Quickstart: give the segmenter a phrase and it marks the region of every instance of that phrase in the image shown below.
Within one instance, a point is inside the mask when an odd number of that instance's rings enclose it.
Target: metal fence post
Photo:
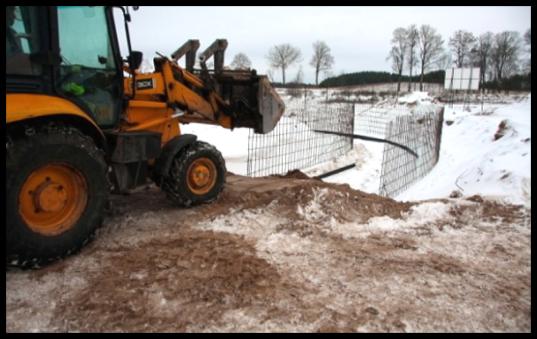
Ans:
[[[355,121],[356,117],[355,113],[355,103],[353,103],[352,106],[352,114],[351,125],[351,129],[350,133],[355,133]],[[353,138],[350,138],[351,149],[353,148],[354,140]]]

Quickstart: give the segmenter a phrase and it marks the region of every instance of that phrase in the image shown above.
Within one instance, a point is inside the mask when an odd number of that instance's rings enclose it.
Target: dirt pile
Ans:
[[[316,209],[338,220],[366,220],[373,216],[382,215],[398,218],[414,204],[399,202],[392,199],[355,190],[346,184],[331,184],[315,179],[303,180],[305,175],[290,173],[284,179],[273,177],[255,179],[239,176],[232,176],[228,177],[226,189],[219,200],[219,205],[234,208],[255,208],[274,203],[279,212],[292,217],[297,215],[297,206],[306,206],[313,201]]]

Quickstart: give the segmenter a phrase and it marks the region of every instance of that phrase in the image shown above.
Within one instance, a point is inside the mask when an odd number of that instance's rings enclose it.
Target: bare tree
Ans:
[[[285,84],[285,72],[288,67],[299,61],[301,57],[301,53],[299,49],[292,46],[286,43],[274,46],[269,51],[267,58],[271,67],[281,69],[282,73],[282,83]]]
[[[334,59],[330,52],[330,49],[326,43],[322,41],[317,41],[313,44],[313,48],[314,52],[310,64],[315,70],[315,82],[318,87],[318,76],[321,71],[326,71],[332,68],[334,63]]]
[[[394,30],[392,39],[391,41],[393,45],[387,58],[392,60],[392,70],[398,74],[397,94],[400,92],[400,87],[402,74],[405,62],[405,56],[407,52],[407,30],[404,28],[398,28]]]
[[[419,30],[419,44],[418,42],[419,50],[418,56],[420,67],[420,91],[423,91],[423,79],[425,71],[429,70],[430,67],[436,63],[437,63],[439,58],[443,57],[443,40],[440,34],[438,34],[434,28],[428,25],[422,25]]]
[[[435,68],[439,69],[440,70],[445,70],[449,68],[452,63],[451,54],[449,53],[442,53],[438,58],[434,64]]]
[[[232,60],[231,66],[233,69],[244,70],[250,69],[251,65],[251,62],[247,55],[243,53],[239,53],[234,56],[233,62]]]
[[[407,30],[407,38],[408,58],[409,76],[408,90],[410,93],[411,89],[412,75],[413,67],[417,65],[417,60],[416,53],[418,42],[419,37],[419,33],[416,25],[411,25]]]
[[[525,72],[527,73],[531,73],[531,29],[529,29],[525,32],[524,37],[524,41],[528,48],[527,49],[527,53],[528,57],[525,68]]]
[[[333,71],[331,70],[327,70],[323,72],[325,77],[325,79],[331,77],[335,76],[334,75]]]
[[[294,76],[293,80],[288,83],[288,88],[286,91],[287,94],[294,98],[302,97],[303,93],[300,87],[302,87],[299,85],[303,84],[303,70],[302,65],[300,65],[295,77]]]
[[[461,67],[467,66],[465,59],[471,60],[470,52],[472,49],[476,39],[472,33],[461,30],[457,30],[449,40],[449,45],[451,48],[455,57],[455,65],[460,68]]]
[[[495,80],[500,81],[514,71],[516,71],[521,41],[519,33],[515,31],[505,31],[494,35],[493,44],[491,55],[491,59],[494,69]]]
[[[474,62],[480,69],[480,80],[482,84],[486,81],[486,77],[488,70],[490,62],[490,56],[492,48],[493,41],[494,35],[492,32],[487,32],[480,35],[477,39],[474,47],[472,51],[472,55]]]
[[[303,72],[302,65],[300,65],[295,78],[293,82],[297,84],[299,84],[303,83]]]

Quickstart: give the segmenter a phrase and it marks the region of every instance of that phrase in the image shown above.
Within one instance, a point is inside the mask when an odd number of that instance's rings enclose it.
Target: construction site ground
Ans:
[[[229,174],[224,191],[215,203],[189,208],[176,208],[156,186],[143,187],[129,195],[113,196],[110,210],[95,239],[78,253],[56,263],[34,270],[9,269],[6,273],[6,331],[11,332],[51,331],[60,332],[340,332],[504,331],[531,332],[531,210],[527,207],[502,204],[479,196],[414,202],[401,202],[351,189],[348,185],[330,184],[293,172],[284,177],[250,178]]]

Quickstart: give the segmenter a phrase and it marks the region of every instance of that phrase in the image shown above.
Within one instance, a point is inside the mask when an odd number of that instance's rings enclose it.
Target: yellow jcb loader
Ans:
[[[178,206],[186,206],[209,202],[217,198],[223,187],[226,169],[223,157],[215,147],[197,139],[195,135],[181,134],[181,123],[202,123],[219,125],[225,128],[245,127],[254,129],[256,133],[268,133],[274,128],[284,111],[284,104],[272,87],[266,76],[257,75],[255,70],[229,70],[224,68],[224,52],[227,46],[227,40],[218,39],[198,57],[199,68],[195,69],[198,40],[189,40],[168,58],[160,55],[154,59],[154,73],[138,73],[143,53],[131,50],[128,26],[130,16],[128,7],[70,6],[6,6],[6,264],[22,267],[38,266],[65,256],[78,250],[90,239],[102,221],[109,193],[122,193],[153,180]],[[122,58],[113,14],[116,10],[123,16],[128,53],[126,59]],[[207,69],[207,60],[212,57],[215,69]],[[184,57],[185,67],[179,66],[179,60]]]

